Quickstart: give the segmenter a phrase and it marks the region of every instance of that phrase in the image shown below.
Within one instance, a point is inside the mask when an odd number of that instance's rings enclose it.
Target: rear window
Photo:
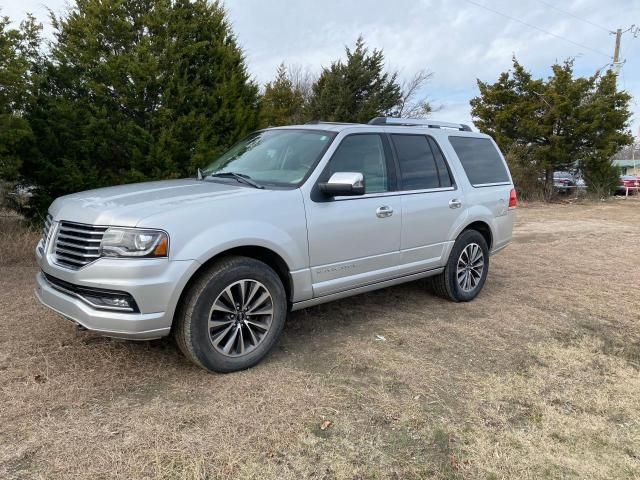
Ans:
[[[461,163],[470,182],[474,186],[498,183],[509,183],[510,181],[508,173],[502,159],[493,143],[489,139],[468,137],[450,136],[449,140],[459,158]]]

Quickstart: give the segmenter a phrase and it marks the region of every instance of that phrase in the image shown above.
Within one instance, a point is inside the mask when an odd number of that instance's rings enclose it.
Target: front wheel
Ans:
[[[208,269],[190,288],[177,316],[174,334],[179,347],[186,357],[207,370],[226,373],[248,368],[258,363],[268,354],[279,338],[285,323],[287,312],[286,293],[278,275],[267,265],[255,259],[244,257],[230,257],[221,260]]]
[[[480,293],[485,282],[489,266],[489,253],[486,241],[482,234],[475,230],[467,230],[462,233],[455,242],[444,270],[441,274],[431,278],[431,287],[436,295],[457,302],[464,302],[472,300]]]

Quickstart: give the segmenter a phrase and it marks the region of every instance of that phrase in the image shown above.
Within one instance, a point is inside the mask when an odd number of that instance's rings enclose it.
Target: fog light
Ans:
[[[67,282],[42,272],[42,273],[52,287],[68,295],[70,295],[81,300],[90,306],[96,309],[135,313],[141,313],[133,297],[129,293],[121,291],[101,289],[77,285]]]
[[[106,297],[101,299],[105,305],[107,305],[117,307],[129,307],[130,309],[130,305],[128,299],[122,297],[118,298],[119,297],[110,298]]]
[[[119,295],[110,293],[102,295],[98,292],[89,294],[86,291],[81,293],[81,296],[89,303],[96,308],[119,310],[130,312],[136,311],[135,303],[131,297],[127,295]]]

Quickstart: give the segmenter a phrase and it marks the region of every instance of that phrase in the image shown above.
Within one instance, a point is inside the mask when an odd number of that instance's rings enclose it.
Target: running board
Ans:
[[[291,307],[291,311],[299,310],[340,299],[380,289],[416,280],[427,277],[436,275],[443,272],[444,268],[442,267],[408,275],[370,284],[343,291],[330,294],[298,302],[293,303]]]

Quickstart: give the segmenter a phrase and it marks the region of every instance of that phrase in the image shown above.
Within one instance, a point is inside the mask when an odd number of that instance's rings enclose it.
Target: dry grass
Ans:
[[[0,208],[0,266],[25,265],[33,265],[34,249],[41,235],[40,231],[30,227],[27,224],[21,217],[9,210],[4,210]]]
[[[463,465],[469,476],[481,478],[511,478],[526,479],[556,478],[629,479],[639,477],[640,443],[640,378],[637,365],[620,356],[607,353],[604,340],[587,336],[569,345],[557,341],[540,344],[533,349],[535,362],[523,372],[514,372],[504,375],[492,375],[481,382],[474,395],[479,399],[459,436],[468,442],[464,454],[474,462]],[[453,427],[459,430],[460,424]]]
[[[36,267],[31,264],[0,264],[0,478],[290,479],[413,478],[640,478],[640,432],[637,397],[640,354],[638,315],[640,201],[634,199],[595,204],[530,205],[520,209],[514,244],[494,258],[485,292],[471,304],[452,304],[425,293],[425,282],[416,282],[293,313],[278,349],[268,360],[252,370],[226,376],[208,374],[186,362],[169,341],[135,343],[109,340],[87,334],[76,337],[70,324],[37,304],[31,293]],[[320,427],[326,419],[333,423],[324,431]]]

